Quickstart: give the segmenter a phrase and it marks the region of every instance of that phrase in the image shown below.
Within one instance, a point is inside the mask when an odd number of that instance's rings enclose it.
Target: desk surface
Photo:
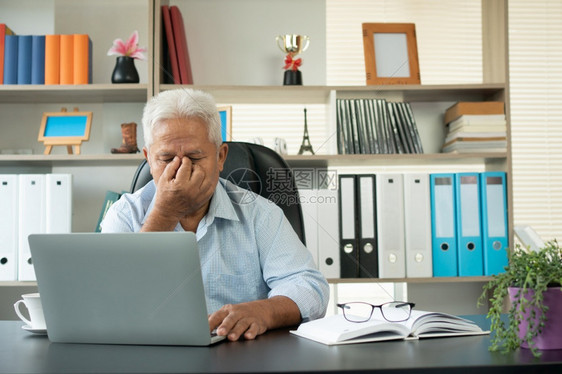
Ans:
[[[488,351],[490,336],[482,336],[427,339],[416,341],[397,341],[338,346],[327,346],[290,334],[288,329],[270,331],[253,341],[225,342],[209,347],[145,346],[73,344],[51,343],[46,336],[33,335],[22,329],[22,322],[0,321],[0,373],[110,373],[122,372],[133,373],[165,373],[288,372],[337,372],[356,373],[365,372],[388,373],[392,372],[431,373],[470,372],[477,369],[479,374],[490,373],[517,373],[521,372],[546,373],[562,372],[562,350],[544,351],[541,360],[535,360],[529,351],[524,349],[508,354]],[[482,316],[471,316],[480,324],[485,326],[487,322]]]

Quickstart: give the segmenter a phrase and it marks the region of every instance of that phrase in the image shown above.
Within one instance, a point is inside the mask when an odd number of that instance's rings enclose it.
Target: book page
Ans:
[[[402,324],[393,323],[372,319],[367,322],[357,323],[348,321],[341,315],[335,315],[300,324],[297,330],[290,332],[296,335],[330,345],[335,344],[347,344],[356,342],[377,341],[381,340],[402,339],[409,335],[409,330]]]
[[[453,315],[444,313],[413,310],[409,319],[401,322],[389,322],[384,319],[379,311],[375,310],[369,321],[360,323],[347,321],[342,315],[336,315],[319,319],[301,324],[297,330],[290,332],[296,335],[329,345],[348,344],[403,339],[412,339],[423,338],[488,334],[490,331],[484,331],[472,321]]]
[[[460,317],[444,313],[434,312],[429,312],[413,310],[410,319],[404,322],[412,333],[412,335],[417,336],[429,333],[445,335],[455,335],[458,333],[463,333],[470,332],[474,333],[483,331],[480,327],[471,321]]]

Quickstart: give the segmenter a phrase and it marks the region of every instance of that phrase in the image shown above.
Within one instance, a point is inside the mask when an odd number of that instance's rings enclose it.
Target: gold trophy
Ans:
[[[276,37],[277,44],[281,51],[287,54],[284,61],[286,66],[282,67],[287,71],[285,71],[283,85],[302,85],[302,75],[298,68],[302,63],[302,58],[295,59],[295,56],[304,51],[308,48],[310,39],[308,36],[304,35],[290,34],[280,35]]]

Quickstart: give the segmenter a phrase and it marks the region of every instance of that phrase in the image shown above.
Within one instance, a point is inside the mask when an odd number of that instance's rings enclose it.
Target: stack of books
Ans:
[[[458,102],[445,111],[444,122],[448,129],[448,132],[442,148],[442,153],[468,153],[491,152],[507,152],[506,121],[503,102]]]

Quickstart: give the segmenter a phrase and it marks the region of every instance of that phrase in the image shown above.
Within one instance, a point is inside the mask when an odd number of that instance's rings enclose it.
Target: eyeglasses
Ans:
[[[399,301],[394,301],[378,305],[374,305],[363,302],[353,302],[337,304],[338,307],[342,308],[344,317],[348,321],[357,323],[366,322],[372,317],[373,312],[376,308],[380,309],[382,317],[389,322],[401,322],[409,319],[411,314],[412,309],[415,305],[414,303]]]

